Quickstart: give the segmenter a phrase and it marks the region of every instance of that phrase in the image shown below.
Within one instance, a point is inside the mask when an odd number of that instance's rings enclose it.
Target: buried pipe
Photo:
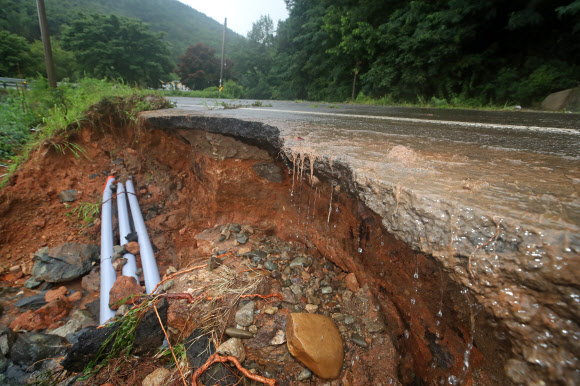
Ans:
[[[118,183],[117,188],[117,204],[119,220],[119,225],[120,245],[122,246],[128,243],[127,237],[131,233],[131,229],[129,219],[129,215],[127,205],[127,195],[124,187],[122,183]],[[136,273],[137,268],[135,255],[126,252],[123,256],[126,260],[126,262],[122,269],[122,274],[125,276],[134,277],[139,284],[139,279]]]
[[[115,316],[115,311],[111,310],[109,306],[109,292],[113,285],[116,279],[116,273],[112,264],[112,257],[114,253],[113,248],[113,232],[112,209],[112,198],[113,196],[111,186],[114,182],[115,178],[111,176],[107,179],[103,193],[101,227],[101,262],[100,285],[100,310],[99,323],[103,324],[111,318]]]
[[[160,280],[160,276],[152,247],[147,231],[144,220],[142,216],[133,184],[132,180],[126,180],[126,191],[135,228],[137,234],[140,251],[141,260],[145,282],[146,290],[147,294],[151,294]]]

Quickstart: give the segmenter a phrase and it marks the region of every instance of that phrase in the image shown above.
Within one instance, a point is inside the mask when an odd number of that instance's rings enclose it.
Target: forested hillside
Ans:
[[[139,19],[150,25],[152,31],[166,33],[165,39],[171,43],[170,47],[172,55],[175,60],[185,53],[187,47],[202,42],[215,49],[221,51],[222,36],[223,26],[211,18],[176,0],[51,0],[45,2],[48,21],[51,33],[55,36],[59,35],[63,26],[77,19],[80,12],[87,14],[91,13],[114,14]],[[0,29],[25,37],[30,42],[40,39],[40,34],[35,0],[0,0]],[[232,31],[228,29],[227,42],[227,51],[235,57],[241,51],[240,44],[246,39]]]
[[[454,99],[471,100],[476,104],[508,102],[529,105],[550,92],[576,86],[580,83],[580,1],[560,0],[420,0],[410,1],[388,0],[286,0],[290,13],[289,19],[278,26],[277,35],[269,56],[273,62],[266,81],[277,96],[285,98],[344,100],[351,96],[354,74],[358,71],[356,91],[372,97],[415,102],[419,99]]]
[[[580,0],[315,0],[285,0],[289,11],[289,18],[275,26],[267,15],[255,22],[246,39],[230,31],[227,38],[225,78],[235,82],[236,94],[250,98],[343,101],[353,98],[363,102],[394,103],[402,102],[468,106],[536,105],[549,93],[578,86],[580,82]],[[174,70],[190,88],[203,89],[218,84],[221,25],[176,0],[52,0],[46,2],[49,22],[54,37],[57,67],[60,77],[88,76],[126,79],[133,83],[156,87]],[[25,77],[42,71],[42,53],[34,1],[0,0],[0,54],[6,56],[0,64],[1,74],[14,74],[21,71]],[[137,33],[143,49],[130,52],[126,33],[115,39],[105,30],[117,31],[119,25]],[[101,18],[98,14],[122,15],[117,18]],[[83,23],[91,26],[92,34],[85,33]],[[160,38],[170,42],[169,49],[159,42]],[[165,60],[166,51],[175,63]]]

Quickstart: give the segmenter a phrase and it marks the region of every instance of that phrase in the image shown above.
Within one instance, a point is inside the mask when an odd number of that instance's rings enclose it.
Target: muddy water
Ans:
[[[580,350],[580,295],[577,289],[579,241],[579,136],[572,131],[539,131],[517,128],[501,137],[492,129],[455,128],[446,124],[441,130],[410,123],[381,123],[369,128],[369,122],[349,118],[292,116],[287,113],[272,113],[266,118],[257,118],[254,110],[201,114],[242,118],[241,125],[250,120],[265,122],[280,129],[282,145],[275,144],[285,159],[294,181],[289,189],[291,205],[302,213],[311,211],[296,201],[300,182],[311,168],[327,188],[318,187],[320,208],[315,216],[326,218],[326,229],[318,229],[310,242],[344,268],[373,280],[378,297],[383,296],[384,310],[395,310],[401,322],[395,330],[400,331],[413,368],[422,378],[440,381],[444,374],[425,371],[434,363],[437,370],[445,369],[449,382],[460,382],[470,370],[465,364],[485,362],[501,344],[476,337],[493,335],[512,349],[498,366],[515,382],[559,382],[571,384],[577,381]],[[439,325],[450,315],[457,335],[447,334],[445,350],[436,345]],[[344,194],[363,204],[370,213],[353,208],[347,211],[339,203]],[[333,217],[346,212],[358,213],[350,224],[352,229],[341,229],[342,219],[332,224]],[[409,247],[424,254],[419,258],[411,253],[401,255],[400,250]],[[416,272],[419,277],[436,278],[437,283],[415,279]],[[451,299],[453,304],[441,307],[441,298]],[[346,238],[328,238],[336,230]],[[421,299],[416,295],[422,284],[426,288]],[[308,234],[299,227],[295,237]],[[401,240],[406,247],[394,248]],[[173,111],[173,117],[185,114]],[[496,333],[488,334],[490,326]]]

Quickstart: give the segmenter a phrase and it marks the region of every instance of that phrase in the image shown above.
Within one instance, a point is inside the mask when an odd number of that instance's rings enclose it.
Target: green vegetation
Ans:
[[[66,214],[70,217],[76,217],[76,220],[80,223],[82,228],[85,228],[94,223],[98,219],[100,211],[101,205],[101,200],[98,201],[100,202],[94,203],[83,202]]]
[[[53,0],[46,5],[52,33],[59,78],[80,79],[84,74],[158,88],[160,80],[179,80],[195,91],[191,96],[261,99],[275,99],[382,104],[409,104],[440,107],[497,108],[512,105],[533,106],[549,93],[577,86],[580,82],[580,0],[533,1],[419,0],[409,1],[387,0],[286,0],[290,17],[276,26],[268,16],[261,16],[245,39],[229,31],[227,37],[225,79],[236,82],[236,91],[217,92],[219,77],[219,60],[216,56],[221,44],[221,25],[176,0],[128,0],[120,2],[111,0]],[[0,0],[0,75],[29,77],[44,73],[34,3],[13,0]],[[160,34],[151,31],[164,32],[170,47],[162,43]],[[140,51],[130,45],[133,40],[142,42]]]
[[[159,33],[152,33],[147,25],[139,20],[112,15],[91,14],[93,15],[82,15],[63,30],[62,35],[63,46],[74,53],[78,63],[88,76],[97,78],[122,79],[130,84],[157,88],[161,86],[160,80],[166,81],[175,64],[171,60],[167,43],[162,40],[163,34]]]
[[[111,83],[104,80],[84,79],[75,84],[63,83],[55,90],[50,89],[44,79],[33,81],[32,90],[25,92],[12,90],[7,94],[0,98],[0,159],[10,160],[9,175],[28,157],[31,150],[43,143],[50,149],[62,153],[70,152],[78,158],[87,157],[84,149],[72,141],[84,120],[97,120],[104,110],[115,117],[119,124],[135,124],[138,111],[170,107],[170,103],[161,97],[149,98],[150,91],[134,89],[123,83]],[[1,185],[5,184],[8,178],[3,178]]]

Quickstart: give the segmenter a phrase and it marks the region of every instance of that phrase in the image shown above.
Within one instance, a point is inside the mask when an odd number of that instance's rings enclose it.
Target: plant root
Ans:
[[[248,370],[243,367],[236,357],[228,356],[223,357],[215,353],[209,357],[205,364],[194,372],[192,379],[192,386],[201,386],[198,382],[198,378],[213,364],[218,362],[223,363],[228,362],[232,362],[236,367],[244,376],[248,378],[267,385],[273,386],[277,386],[279,384],[275,379],[263,377],[252,373]]]

